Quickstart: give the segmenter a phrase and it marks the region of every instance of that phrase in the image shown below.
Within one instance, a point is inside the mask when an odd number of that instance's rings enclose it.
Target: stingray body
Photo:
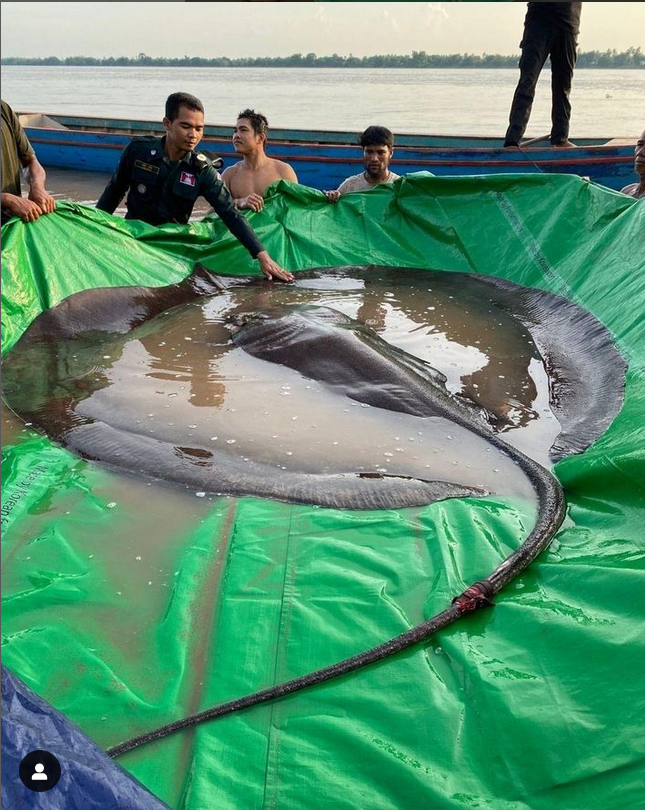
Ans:
[[[485,412],[466,400],[448,395],[445,385],[445,377],[432,367],[390,346],[369,328],[328,307],[309,307],[283,307],[239,317],[230,326],[236,344],[255,357],[295,369],[308,378],[322,381],[330,388],[352,399],[370,406],[424,418],[442,417],[487,436],[492,432],[485,421]]]
[[[395,473],[367,471],[355,461],[366,450],[355,445],[359,422],[373,422],[376,437],[388,430],[387,407],[360,412],[348,407],[344,412],[336,403],[344,397],[340,385],[332,398],[317,390],[305,402],[313,408],[337,405],[338,413],[333,417],[345,438],[344,459],[326,465],[311,453],[292,459],[282,458],[283,464],[277,465],[268,433],[286,428],[291,417],[273,413],[265,415],[253,401],[246,410],[237,402],[237,387],[225,397],[228,407],[195,408],[182,396],[183,380],[168,379],[167,362],[161,375],[137,372],[141,346],[170,337],[176,324],[187,319],[186,309],[168,313],[150,333],[151,319],[126,330],[104,332],[97,353],[96,330],[24,343],[5,365],[5,394],[17,413],[78,455],[119,469],[185,485],[193,490],[238,495],[250,495],[343,508],[370,509],[419,505],[450,497],[479,496],[487,493],[484,486],[431,478],[421,462],[399,463]],[[222,369],[230,359],[238,375],[252,363],[275,370],[277,366],[253,361],[240,349],[228,349],[217,325],[207,324],[199,339],[193,335],[190,344],[192,353],[220,354]],[[175,399],[166,398],[172,423],[159,420],[149,429],[155,395],[162,386]],[[414,374],[392,363],[392,387],[405,394],[407,376],[413,379]],[[413,431],[409,423],[421,413],[408,406],[394,422],[399,430]],[[331,356],[325,370],[337,381],[348,376],[331,372],[336,363]],[[388,360],[384,355],[378,362],[379,372],[387,375]],[[251,397],[250,389],[238,380],[242,400]],[[340,334],[349,343],[353,342],[351,328]],[[376,350],[365,347],[366,361]]]
[[[328,468],[314,457],[298,464],[278,464],[249,445],[247,454],[209,442],[210,422],[202,435],[193,434],[187,418],[153,433],[140,427],[149,405],[140,395],[153,375],[132,373],[119,389],[130,336],[143,342],[152,335],[161,335],[183,317],[177,305],[191,305],[241,283],[218,277],[199,265],[192,275],[179,284],[158,288],[137,287],[90,290],[75,295],[38,317],[3,364],[4,395],[11,407],[24,419],[79,455],[120,469],[178,483],[197,490],[236,495],[244,494],[344,508],[380,508],[416,505],[451,497],[478,496],[499,490],[486,481],[445,474],[433,477],[431,465],[393,464],[391,469],[349,462]],[[448,395],[444,376],[422,361],[386,343],[368,327],[325,307],[265,308],[254,316],[241,312],[229,326],[238,347],[274,368],[288,367],[307,379],[318,381],[342,401],[349,399],[375,409],[373,414],[398,414],[401,419],[438,420],[461,427],[496,448],[501,467],[509,449],[490,428],[487,411],[463,397]],[[555,322],[567,326],[567,353],[550,352],[548,361],[561,382],[555,400],[563,429],[556,455],[574,451],[594,440],[614,414],[620,400],[622,364],[605,330],[589,314],[555,296],[510,285],[477,279],[483,290],[495,285],[495,293],[510,313],[513,304],[523,324],[531,321],[557,346],[557,331],[547,327]],[[368,267],[310,271],[309,278],[348,274],[369,280],[379,277],[396,281],[397,269]],[[201,342],[207,352],[230,352],[223,324],[207,324]],[[250,308],[266,295],[267,286],[250,284],[239,299]],[[570,358],[584,343],[594,360],[594,374],[586,363],[582,372]],[[575,345],[568,326],[573,318],[584,335]],[[348,420],[345,437],[356,432]],[[425,271],[399,270],[402,276]],[[250,416],[245,423],[250,426],[259,420]],[[604,375],[601,385],[589,383]]]

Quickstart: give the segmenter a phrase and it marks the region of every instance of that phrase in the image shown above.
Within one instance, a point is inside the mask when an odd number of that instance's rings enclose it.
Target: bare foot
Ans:
[[[553,149],[554,148],[575,148],[576,144],[573,143],[567,140],[568,141],[557,143],[552,144]]]

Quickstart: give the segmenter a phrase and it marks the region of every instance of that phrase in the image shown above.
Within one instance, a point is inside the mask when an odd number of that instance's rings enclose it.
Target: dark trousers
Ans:
[[[552,110],[552,125],[550,140],[552,144],[562,143],[568,140],[571,109],[569,98],[573,72],[576,60],[576,50],[577,38],[575,34],[555,28],[540,21],[532,21],[525,25],[523,39],[521,44],[520,77],[513,99],[509,119],[509,125],[505,138],[505,146],[518,145],[523,136],[529,120],[537,82],[548,55],[551,59]]]

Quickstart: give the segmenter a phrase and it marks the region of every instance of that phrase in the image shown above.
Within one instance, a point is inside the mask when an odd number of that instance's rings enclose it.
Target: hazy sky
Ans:
[[[141,52],[154,56],[205,56],[288,55],[295,52],[362,56],[377,53],[407,53],[415,49],[432,53],[517,53],[526,6],[524,2],[389,2],[295,3],[204,2],[200,3],[98,2],[44,3],[2,2],[2,56],[134,56]],[[588,2],[583,4],[580,44],[582,50],[614,48],[621,51],[633,45],[645,48],[645,3]]]

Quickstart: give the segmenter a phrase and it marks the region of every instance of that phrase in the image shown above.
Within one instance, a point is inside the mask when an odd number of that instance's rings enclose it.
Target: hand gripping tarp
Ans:
[[[644,371],[645,205],[569,176],[511,176],[444,178],[416,176],[329,204],[319,192],[285,183],[272,187],[264,210],[250,219],[273,257],[290,269],[369,263],[495,275],[566,296],[594,314],[611,331],[628,367],[624,406],[606,433],[583,454],[562,460],[554,469],[565,488],[569,514],[550,549],[496,598],[496,608],[461,620],[427,643],[347,677],[144,746],[118,761],[170,807],[410,810],[421,808],[621,808],[641,802],[645,748],[641,678],[645,665],[643,561],[645,375]],[[440,503],[413,511],[349,512],[250,499],[199,499],[179,513],[180,496],[171,489],[148,510],[146,484],[81,461],[4,413],[3,661],[7,666],[104,749],[159,725],[353,655],[422,622],[499,563],[525,536],[532,517],[502,498]],[[60,204],[57,212],[28,225],[13,221],[2,229],[3,354],[39,312],[81,289],[113,285],[166,285],[188,275],[197,261],[226,274],[258,273],[248,256],[215,218],[185,226],[153,228],[72,204]]]

